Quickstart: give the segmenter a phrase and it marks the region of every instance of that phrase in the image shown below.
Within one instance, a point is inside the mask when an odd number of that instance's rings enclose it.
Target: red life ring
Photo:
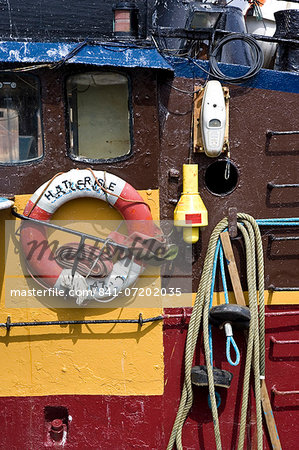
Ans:
[[[90,197],[106,201],[120,212],[126,222],[129,235],[140,234],[161,240],[161,230],[154,224],[150,209],[136,190],[129,184],[115,175],[101,171],[92,171],[88,169],[80,170],[73,169],[68,172],[59,174],[51,180],[39,187],[29,200],[24,210],[24,215],[43,221],[49,221],[56,210],[68,201],[78,198]],[[61,276],[66,274],[65,270],[56,261],[48,242],[46,227],[25,220],[21,227],[20,238],[21,246],[29,272],[32,276],[40,279],[48,288],[59,287]],[[111,272],[104,279],[86,278],[88,288],[97,281],[103,287],[99,287],[99,293],[94,293],[87,298],[100,301],[111,298],[111,294],[117,294],[120,290],[130,286],[135,282],[144,269],[144,264],[134,260],[131,256],[118,261],[114,264]],[[43,244],[43,252],[36,251],[32,253],[32,241]],[[116,241],[121,235],[113,232],[107,237]]]

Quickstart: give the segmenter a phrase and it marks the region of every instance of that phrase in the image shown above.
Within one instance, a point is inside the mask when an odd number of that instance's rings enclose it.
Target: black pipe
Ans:
[[[162,320],[165,318],[162,315],[144,319],[141,312],[138,319],[106,319],[84,320],[77,320],[55,321],[51,321],[29,322],[11,322],[10,316],[8,317],[6,323],[0,323],[0,328],[6,328],[8,333],[12,327],[17,327],[40,326],[63,325],[93,324],[105,324],[128,323],[137,323],[141,328],[144,323],[149,323]]]

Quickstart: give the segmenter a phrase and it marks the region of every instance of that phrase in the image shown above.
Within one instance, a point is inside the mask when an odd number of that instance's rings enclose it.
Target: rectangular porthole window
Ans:
[[[24,74],[5,73],[0,75],[0,164],[14,164],[31,161],[40,158],[43,154],[43,147],[41,118],[40,95],[40,87],[39,80],[34,75]]]
[[[131,147],[131,115],[129,105],[129,91],[128,80],[126,76],[117,73],[109,72],[91,72],[68,77],[67,82],[68,114],[69,122],[69,143],[71,156],[77,159],[100,160],[110,160],[124,157],[130,153]]]

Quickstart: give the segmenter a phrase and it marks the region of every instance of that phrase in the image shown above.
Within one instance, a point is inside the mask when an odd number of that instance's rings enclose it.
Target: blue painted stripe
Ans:
[[[162,55],[154,48],[139,48],[132,46],[115,46],[103,44],[104,45],[85,45],[71,58],[66,63],[89,64],[99,66],[137,67],[170,70],[173,71],[172,67]],[[0,44],[0,62],[23,63],[30,64],[59,62],[77,48],[78,44],[74,43],[64,43],[60,42],[54,43],[27,42],[2,41]]]
[[[244,86],[262,89],[294,93],[299,93],[299,73],[286,72],[264,69],[263,69],[253,78],[242,85]],[[209,71],[209,65],[208,61],[199,60],[195,60],[196,63],[204,69],[202,70],[189,59],[174,57],[167,57],[168,62],[174,67],[175,76],[179,77],[194,78],[192,77],[206,79],[207,75],[205,71]],[[222,64],[222,62],[219,66],[222,72],[230,76],[235,77],[245,73],[248,69],[248,67],[236,65]]]
[[[193,77],[206,79],[209,69],[209,65],[208,61],[196,60],[196,66],[191,59],[177,57],[165,56],[165,57],[154,48],[140,48],[128,45],[121,45],[117,46],[108,44],[94,45],[88,44],[82,47],[76,54],[66,61],[66,63],[88,64],[96,66],[111,66],[132,68],[136,67],[158,69],[173,71],[177,77],[193,78]],[[0,44],[0,62],[23,63],[27,64],[46,63],[50,63],[62,61],[65,57],[75,50],[78,44],[62,42],[53,43],[45,42],[26,42],[2,41]],[[299,93],[299,74],[263,69],[254,78],[244,84],[245,86],[262,89],[294,93]],[[219,64],[221,70],[229,76],[238,76],[246,72],[247,68],[244,66],[224,64]],[[203,70],[199,67],[197,65],[201,66]]]

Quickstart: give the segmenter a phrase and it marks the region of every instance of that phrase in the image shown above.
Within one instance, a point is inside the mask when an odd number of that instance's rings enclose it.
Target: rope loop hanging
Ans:
[[[260,380],[265,374],[265,336],[264,313],[264,271],[262,242],[259,228],[253,217],[244,213],[237,214],[238,222],[238,227],[244,239],[246,252],[246,269],[248,289],[249,305],[251,316],[249,328],[244,377],[242,398],[240,428],[238,442],[236,446],[238,450],[243,449],[244,445],[251,371],[253,368],[256,400],[257,434],[257,444],[258,450],[262,450],[263,446],[262,413],[261,409]],[[222,446],[217,407],[217,400],[215,391],[211,353],[211,335],[209,331],[209,312],[214,286],[214,277],[218,255],[220,249],[219,236],[228,226],[228,219],[224,218],[216,226],[211,235],[200,281],[188,329],[185,350],[185,376],[180,403],[167,448],[167,450],[172,450],[175,443],[178,450],[183,450],[182,441],[182,429],[193,402],[193,392],[191,378],[191,370],[201,324],[203,325],[204,349],[206,366],[208,375],[209,395],[213,421],[216,446],[217,450],[221,450]]]

